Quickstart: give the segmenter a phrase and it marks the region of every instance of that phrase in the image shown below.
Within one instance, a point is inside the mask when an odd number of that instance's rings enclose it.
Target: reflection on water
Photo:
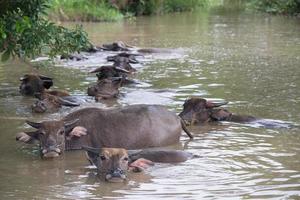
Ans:
[[[95,77],[87,72],[101,63],[106,63],[105,56],[96,55],[88,61],[60,63],[55,67],[37,67],[41,73],[53,77],[56,88],[65,89],[87,101],[84,106],[108,107],[140,103],[167,105],[173,111],[180,112],[184,100],[190,96],[200,96],[218,101],[226,100],[231,102],[226,107],[233,112],[251,115],[266,119],[278,120],[283,123],[299,124],[300,91],[299,87],[300,83],[300,30],[299,21],[293,18],[264,16],[233,12],[224,12],[213,10],[209,12],[175,14],[164,16],[139,18],[135,21],[115,23],[89,23],[84,25],[95,43],[99,44],[119,40],[141,47],[155,47],[175,49],[177,54],[165,54],[151,55],[141,58],[142,64],[136,66],[139,72],[133,77],[139,84],[122,88],[120,100],[94,103],[92,98],[85,97],[87,86],[96,81]],[[46,161],[39,158],[37,150],[31,146],[16,144],[14,134],[28,127],[23,123],[26,118],[38,121],[44,119],[56,119],[75,109],[64,108],[59,113],[40,115],[32,114],[29,107],[34,99],[20,96],[18,92],[19,79],[23,74],[37,70],[17,62],[0,64],[0,147],[1,151],[0,164],[0,199],[105,199],[109,198],[136,199],[146,198],[151,199],[222,199],[243,198],[266,199],[299,198],[300,194],[300,140],[298,127],[270,129],[259,126],[229,123],[216,124],[190,128],[195,135],[195,139],[190,142],[186,136],[182,136],[181,145],[174,148],[182,148],[200,156],[184,163],[176,164],[158,164],[143,173],[131,174],[127,183],[111,184],[100,182],[95,175],[95,169],[89,167],[83,152],[78,151],[68,152],[60,159]],[[68,65],[67,69],[59,66]]]

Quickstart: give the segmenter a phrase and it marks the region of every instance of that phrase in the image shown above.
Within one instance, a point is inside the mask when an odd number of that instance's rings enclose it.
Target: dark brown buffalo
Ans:
[[[96,148],[105,147],[109,147],[131,149],[140,149],[144,148],[165,146],[178,143],[182,130],[186,132],[191,139],[193,137],[187,129],[182,121],[175,113],[168,110],[165,107],[157,105],[133,105],[120,108],[105,109],[95,108],[87,108],[81,109],[69,114],[59,121],[45,121],[40,123],[28,122],[27,123],[38,130],[26,133],[24,132],[17,134],[16,139],[27,143],[37,139],[40,143],[41,157],[52,157],[59,156],[63,151],[68,150],[80,149],[84,145]]]
[[[234,114],[225,109],[221,108],[215,108],[226,104],[229,102],[219,103],[214,103],[205,99],[196,97],[194,97],[185,101],[183,105],[183,110],[179,115],[184,121],[191,125],[201,123],[216,121],[229,121],[242,123],[243,122],[251,122],[257,120],[255,117],[244,115],[240,115]]]
[[[57,90],[50,91],[46,89],[49,89],[52,85],[53,87],[53,79],[45,76],[34,74],[25,74],[24,76],[20,78],[21,84],[19,88],[20,88],[20,93],[23,95],[28,95],[32,96],[36,93],[41,93],[46,92],[53,95],[60,96],[66,96],[70,95],[66,92],[64,91],[55,91]]]
[[[114,60],[114,64],[112,64],[116,67],[118,67],[126,70],[130,72],[131,73],[133,73],[137,71],[136,69],[131,66],[129,58],[125,57],[118,57]]]
[[[91,53],[95,53],[101,50],[101,47],[96,46],[92,45],[82,50],[85,52]]]
[[[104,79],[115,77],[121,77],[125,76],[130,73],[130,72],[122,68],[113,66],[102,66],[98,68],[97,68],[89,73],[96,73],[96,75],[98,79],[98,81],[100,81]]]
[[[85,60],[88,58],[83,55],[78,53],[76,54],[62,55],[61,54],[60,59],[64,59],[78,61]]]
[[[110,44],[103,44],[101,48],[101,49],[109,51],[129,51],[131,47],[132,49],[133,47],[121,41],[117,41],[119,42],[114,42]]]
[[[35,96],[40,100],[37,100],[32,106],[32,111],[36,113],[53,112],[57,111],[58,110],[63,106],[73,107],[75,106],[79,106],[79,104],[78,103],[67,100],[62,97],[57,96],[49,94],[45,92],[41,93],[43,94],[38,93],[37,92]]]
[[[160,48],[139,48],[132,46],[129,45],[121,41],[117,41],[119,42],[114,42],[110,44],[105,44],[101,47],[103,50],[112,51],[124,51],[126,52],[131,51],[139,53],[137,55],[145,54],[156,53],[171,53],[174,51],[170,49]]]
[[[132,171],[137,172],[141,171],[149,166],[155,164],[152,162],[173,163],[183,162],[192,157],[192,154],[183,151],[173,150],[151,150],[153,149],[134,151],[130,150],[128,151],[122,148],[100,148],[82,147],[87,151],[87,155],[89,162],[97,167],[98,175],[105,180],[111,182],[121,182],[127,179],[127,171]]]
[[[171,49],[161,48],[141,48],[136,50],[138,51],[136,52],[143,54],[147,54],[160,53],[164,53],[164,54],[168,53],[172,53],[175,51]]]
[[[98,81],[96,84],[89,87],[88,88],[87,92],[89,96],[95,96],[95,99],[98,101],[102,99],[108,99],[115,98],[118,96],[119,92],[119,88],[121,87],[123,78],[121,77],[112,77],[114,78],[109,78]]]
[[[108,56],[107,59],[108,61],[115,62],[119,60],[123,57],[127,58],[129,63],[136,64],[140,62],[136,59],[136,56],[142,56],[141,54],[137,54],[131,53],[123,52],[121,53],[120,53],[116,55],[112,56]]]

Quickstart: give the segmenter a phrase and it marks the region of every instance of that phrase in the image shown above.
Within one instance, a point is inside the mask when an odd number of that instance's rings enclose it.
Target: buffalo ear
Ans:
[[[98,158],[100,154],[100,148],[95,148],[87,146],[82,146],[82,150],[83,148],[87,153],[87,159],[91,162],[89,163],[93,164],[98,167]]]
[[[87,131],[87,129],[81,126],[77,126],[73,128],[70,132],[66,132],[67,140],[71,140],[73,136],[74,137],[81,138],[79,137],[84,136],[88,134]]]
[[[43,84],[44,88],[49,89],[52,85],[53,87],[53,81],[52,80],[48,80],[44,81],[43,79]]]
[[[27,74],[25,74],[22,78],[21,76],[19,80],[22,81],[28,80],[28,78],[29,78]]]
[[[30,144],[36,142],[34,141],[38,140],[38,134],[40,134],[36,131],[32,132],[21,132],[16,134],[16,140],[21,142],[28,143]]]
[[[39,75],[39,77],[43,82],[43,86],[47,89],[49,89],[52,85],[53,87],[53,79],[49,77],[41,75]]]

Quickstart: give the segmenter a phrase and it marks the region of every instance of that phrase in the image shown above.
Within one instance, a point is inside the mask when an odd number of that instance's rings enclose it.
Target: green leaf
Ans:
[[[7,50],[2,54],[1,59],[1,61],[4,62],[8,60],[10,56],[10,53],[12,53],[8,50]]]

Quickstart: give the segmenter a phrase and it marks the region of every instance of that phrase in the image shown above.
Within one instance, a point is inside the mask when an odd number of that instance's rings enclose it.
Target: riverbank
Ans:
[[[90,1],[82,0],[73,1],[63,0],[54,0],[52,4],[48,13],[50,19],[54,20],[65,21],[92,21],[96,22],[103,21],[118,21],[125,18],[143,15],[148,15],[161,14],[175,12],[191,11],[200,8],[207,7],[209,0],[149,0],[145,1],[113,0]]]
[[[70,1],[66,0],[56,0],[51,3],[49,13],[49,18],[55,21],[91,21],[95,22],[104,21],[117,21],[126,18],[143,15],[153,15],[177,12],[192,11],[201,8],[208,8],[216,6],[233,7],[237,7],[245,9],[273,14],[294,15],[300,15],[300,2],[293,0],[284,1],[280,0],[271,1],[265,0],[260,1],[256,0],[244,1],[246,0],[229,0],[225,1],[217,0],[146,0],[148,1],[141,0],[137,1],[123,0],[101,0],[97,1],[85,0]]]

